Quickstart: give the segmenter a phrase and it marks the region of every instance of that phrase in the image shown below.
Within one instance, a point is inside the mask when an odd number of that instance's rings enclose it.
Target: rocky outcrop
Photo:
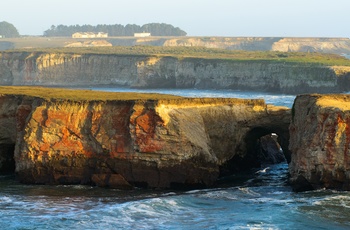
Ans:
[[[278,37],[159,37],[137,38],[126,38],[120,37],[118,38],[109,38],[107,43],[111,43],[114,46],[130,46],[141,45],[187,47],[198,47],[217,48],[231,50],[263,51],[299,52],[316,52],[323,53],[346,54],[350,54],[350,38],[304,38],[292,37],[288,38]]]
[[[262,51],[271,51],[294,52],[309,52],[332,53],[341,54],[346,53],[350,54],[350,39],[346,38],[300,38],[296,37],[292,38],[270,37],[199,37],[182,37],[178,38],[170,38],[164,41],[163,46],[199,46],[211,48],[219,48],[231,50],[239,50]],[[141,45],[146,40],[138,41]]]
[[[18,97],[8,96],[1,96],[0,99],[0,173],[13,173],[15,166],[13,155],[16,139],[16,128],[18,123],[17,116],[17,111],[19,106],[22,102],[22,99]],[[23,120],[27,119],[24,116]]]
[[[293,116],[290,128],[290,148],[292,155],[290,166],[291,182],[296,191],[325,188],[346,190],[350,190],[350,152],[349,148],[350,144],[350,95],[303,95],[296,98],[293,108]]]
[[[275,51],[290,52],[310,52],[327,53],[346,54],[346,53],[350,54],[350,38],[282,38],[274,43],[271,50]]]
[[[257,146],[260,153],[259,155],[263,164],[277,164],[282,162],[286,162],[286,159],[283,153],[283,151],[278,141],[278,136],[274,133],[272,133],[261,137],[258,141],[258,146]]]
[[[90,40],[86,41],[79,41],[70,43],[64,46],[67,47],[108,47],[112,46],[112,44],[106,41],[102,40]]]
[[[27,47],[36,48],[42,48],[73,47],[82,46],[86,47],[111,45],[114,46],[137,46],[141,45],[154,46],[182,46],[191,47],[195,46],[211,48],[217,48],[231,50],[267,51],[298,52],[316,52],[325,53],[346,54],[350,54],[350,38],[322,38],[312,37],[314,38],[294,37],[285,38],[281,37],[187,37],[152,37],[139,38],[131,37],[112,37],[104,39],[76,39],[60,37],[53,38],[41,37],[34,37],[15,39],[2,39],[0,42],[0,50],[4,50]]]
[[[13,83],[13,78],[11,69],[6,66],[5,64],[1,63],[0,64],[0,85],[12,85]]]
[[[282,38],[276,37],[263,37],[265,38],[259,37],[173,37],[175,38],[170,38],[164,41],[163,46],[182,46],[191,47],[195,46],[211,48],[216,48],[232,50],[246,50],[253,51],[260,50],[267,51],[271,50],[274,43],[279,41]]]
[[[288,63],[272,61],[247,61],[216,59],[186,58],[180,59],[172,57],[162,57],[135,55],[110,55],[84,54],[25,52],[2,53],[0,78],[3,84],[24,85],[89,86],[112,85],[143,88],[204,88],[249,90],[296,94],[301,93],[309,93],[342,92],[350,89],[350,69],[345,67],[331,67],[319,65],[296,63]]]
[[[272,132],[280,134],[279,143],[287,150],[289,136],[288,129],[290,118],[290,109],[265,105],[264,100],[216,99],[193,99],[105,101],[80,101],[35,98],[26,96],[3,95],[0,97],[1,119],[0,133],[3,143],[15,146],[14,156],[17,174],[20,180],[25,183],[54,184],[95,184],[100,186],[127,189],[137,186],[156,188],[177,188],[185,186],[209,186],[215,183],[218,177],[243,168],[256,166],[259,162],[257,152],[252,150],[252,143],[257,143],[260,137]]]

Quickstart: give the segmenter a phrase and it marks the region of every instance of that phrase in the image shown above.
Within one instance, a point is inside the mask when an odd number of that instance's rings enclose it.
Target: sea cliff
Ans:
[[[290,166],[291,182],[296,191],[327,188],[331,189],[350,190],[350,163],[349,159],[350,155],[349,147],[350,141],[350,95],[303,95],[296,98],[293,108],[293,115],[292,122],[290,126],[290,149],[292,154]]]
[[[283,61],[284,57],[281,53],[281,60],[246,60],[219,58],[208,58],[177,56],[102,54],[88,54],[53,52],[9,52],[1,54],[0,71],[0,85],[31,85],[54,86],[92,86],[111,85],[144,88],[185,88],[228,89],[248,90],[295,94],[302,93],[322,93],[341,92],[350,90],[350,68],[346,66],[334,66],[314,63]]]
[[[166,98],[160,99],[117,99],[113,100],[89,99],[73,99],[35,96],[20,92],[23,88],[17,88],[18,94],[3,93],[0,98],[0,124],[1,146],[8,146],[14,150],[15,170],[20,180],[25,183],[46,184],[91,184],[116,188],[128,189],[134,187],[165,188],[197,187],[213,185],[218,178],[231,172],[259,165],[259,158],[253,150],[259,138],[274,131],[279,134],[279,141],[286,150],[285,155],[289,158],[287,149],[289,137],[288,128],[291,114],[289,109],[266,105],[263,100]],[[89,95],[93,97],[93,91],[81,91],[77,97]],[[57,89],[48,89],[54,95]],[[63,91],[68,95],[71,91]],[[12,150],[4,151],[8,154]],[[33,91],[44,90],[39,88]]]
[[[182,37],[156,37],[152,36],[143,38],[129,37],[113,37],[98,39],[76,39],[68,37],[34,37],[12,38],[2,38],[0,41],[0,50],[27,48],[41,48],[74,47],[90,47],[113,46],[148,46],[171,47],[199,47],[216,48],[230,50],[266,51],[297,52],[314,52],[340,54],[350,54],[350,39],[346,38],[294,37],[290,37],[286,38],[282,37],[192,37],[188,36]]]
[[[296,98],[292,109],[267,105],[260,99],[186,98],[168,95],[124,93],[107,93],[90,91],[24,87],[0,87],[0,173],[16,172],[20,181],[24,183],[43,184],[85,184],[124,189],[130,189],[136,187],[159,188],[182,188],[205,187],[214,185],[219,178],[266,163],[275,163],[280,161],[280,156],[276,155],[263,159],[268,154],[279,151],[280,145],[289,164],[290,182],[296,191],[326,188],[344,190],[350,190],[350,173],[349,154],[350,95],[301,95]]]

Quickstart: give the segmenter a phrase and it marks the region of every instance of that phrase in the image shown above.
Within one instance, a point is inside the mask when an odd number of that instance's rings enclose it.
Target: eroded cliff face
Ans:
[[[8,68],[8,66],[2,63],[0,63],[0,85],[12,85],[13,83],[13,79],[12,72],[10,68]]]
[[[116,46],[150,45],[157,46],[186,46],[190,47],[197,46],[211,48],[218,48],[232,50],[268,51],[297,52],[311,52],[330,53],[343,54],[350,53],[350,38],[300,38],[296,37],[292,38],[274,37],[178,37],[162,38],[150,37],[148,38],[129,38],[109,39],[109,42]]]
[[[6,134],[4,127],[0,127],[0,134],[8,138],[8,142],[15,146],[14,158],[16,163],[16,172],[23,183],[56,184],[93,184],[125,189],[137,186],[156,188],[173,188],[184,186],[211,186],[220,175],[245,167],[250,167],[259,163],[254,152],[246,151],[258,137],[251,136],[252,130],[259,128],[261,137],[273,131],[282,135],[281,144],[287,150],[288,140],[288,127],[290,119],[290,109],[268,106],[261,100],[217,99],[185,99],[156,101],[152,100],[134,101],[84,101],[46,100],[38,98],[27,98],[20,96],[2,96],[0,101],[2,110],[3,116],[7,123],[6,130],[17,130]],[[8,107],[9,102],[12,106]]]
[[[1,39],[0,44],[0,50],[28,48],[40,48],[75,47],[86,47],[109,46],[136,46],[140,45],[153,46],[185,46],[190,47],[197,46],[211,48],[218,48],[232,50],[268,51],[299,52],[316,52],[325,53],[350,54],[350,38],[319,38],[315,37],[311,38],[299,37],[290,37],[286,38],[280,37],[191,37],[187,36],[183,37],[152,37],[139,38],[133,37],[111,37],[104,39],[85,39],[82,41],[66,37],[52,37],[48,39],[44,37],[32,37],[24,41],[23,39]]]
[[[163,46],[186,46],[190,47],[195,46],[211,48],[217,48],[233,50],[267,50],[265,51],[271,50],[274,43],[279,41],[282,38],[274,37],[226,37],[203,37],[205,38],[199,37],[182,37],[178,38],[174,37],[175,38],[170,38],[164,41]]]
[[[347,38],[282,38],[275,42],[272,46],[271,50],[275,51],[290,52],[310,52],[331,53],[335,53],[339,54],[346,53],[350,53],[350,40]]]
[[[17,111],[19,106],[22,102],[22,98],[20,97],[4,96],[0,96],[0,155],[0,173],[13,173],[15,166],[13,155],[16,139],[16,128],[18,123],[17,116]]]
[[[349,149],[350,143],[350,95],[305,95],[296,97],[293,109],[293,116],[290,128],[290,149],[292,153],[292,160],[290,166],[291,181],[294,187],[298,191],[325,188],[346,190],[350,190],[350,153]]]
[[[294,94],[315,92],[319,93],[330,92],[340,92],[350,89],[350,68],[333,67],[262,61],[249,61],[215,60],[192,58],[179,59],[170,57],[162,57],[115,55],[103,55],[91,54],[85,55],[54,53],[27,53],[2,53],[0,77],[2,84],[25,85],[32,85],[87,86],[114,85],[144,88],[205,88],[251,90]]]

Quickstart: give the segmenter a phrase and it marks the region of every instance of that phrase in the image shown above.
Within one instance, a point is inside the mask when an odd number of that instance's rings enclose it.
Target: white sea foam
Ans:
[[[350,229],[350,192],[344,192],[323,190],[301,193],[293,193],[287,185],[278,183],[276,187],[276,181],[281,181],[280,173],[284,179],[288,171],[286,167],[281,170],[281,166],[271,166],[267,173],[255,174],[255,179],[268,179],[261,185],[243,183],[238,186],[200,190],[194,190],[187,192],[166,192],[143,190],[126,192],[114,190],[104,190],[100,188],[90,188],[92,192],[76,187],[51,186],[47,187],[25,186],[4,182],[0,196],[0,226],[5,226],[9,229],[150,229],[305,229],[305,225],[309,229]]]
[[[13,199],[7,196],[1,196],[0,198],[0,202],[1,204],[8,203],[12,203],[13,201]]]
[[[199,196],[201,197],[213,199],[228,200],[236,200],[238,199],[237,195],[232,192],[228,190],[220,190],[218,191],[213,191],[204,193]]]
[[[345,208],[350,209],[350,196],[342,195],[337,195],[335,196],[328,196],[322,199],[314,201],[312,204],[316,206],[337,206]]]
[[[279,228],[275,226],[268,224],[260,223],[262,224],[248,224],[245,229],[245,227],[239,228],[240,229],[258,230],[263,230],[261,229],[268,230],[279,230]]]
[[[335,195],[337,196],[326,197],[325,200],[345,200],[350,201],[350,196],[340,195]]]
[[[259,196],[262,195],[258,193],[253,191],[251,188],[247,187],[242,187],[237,189],[241,190],[240,191],[246,194],[253,196]]]
[[[170,193],[165,193],[161,195],[163,196],[172,196],[177,194],[174,192],[168,192]]]
[[[203,191],[201,190],[190,190],[192,191],[187,191],[186,194],[193,194],[198,193]]]

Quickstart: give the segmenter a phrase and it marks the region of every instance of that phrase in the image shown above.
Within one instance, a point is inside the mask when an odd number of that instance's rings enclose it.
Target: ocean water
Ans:
[[[100,88],[90,88],[93,90],[112,92],[132,92],[155,93],[168,94],[189,97],[196,97],[229,98],[258,99],[263,99],[269,104],[275,104],[273,105],[292,107],[295,97],[295,95],[265,93],[261,92],[230,90],[213,90],[183,89],[139,89],[121,88],[123,87],[115,88],[102,87]]]
[[[287,184],[288,170],[287,164],[278,164],[259,169],[254,169],[248,175],[232,177],[230,181],[226,181],[213,188],[209,189],[186,191],[162,191],[142,190],[124,191],[84,186],[58,186],[24,185],[19,184],[10,176],[0,177],[0,223],[1,229],[350,229],[350,193],[326,190],[298,193],[294,193]]]
[[[167,190],[163,191],[140,189],[125,191],[78,185],[66,186],[22,185],[18,183],[13,175],[5,176],[0,176],[0,229],[192,229],[328,229],[350,229],[350,192],[344,192],[329,190],[321,190],[298,193],[293,192],[288,183],[288,167],[286,163],[274,165],[266,165],[260,168],[253,169],[243,174],[237,174],[219,181],[216,187],[201,190],[179,191]],[[294,96],[286,95],[275,95],[233,91],[197,90],[157,90],[156,92],[176,94],[186,96],[260,98],[265,98],[267,102],[279,105],[291,106]],[[131,89],[114,89],[100,89],[101,90],[116,91],[129,90]]]
[[[342,54],[342,56],[344,56],[346,58],[350,59],[350,54]]]

